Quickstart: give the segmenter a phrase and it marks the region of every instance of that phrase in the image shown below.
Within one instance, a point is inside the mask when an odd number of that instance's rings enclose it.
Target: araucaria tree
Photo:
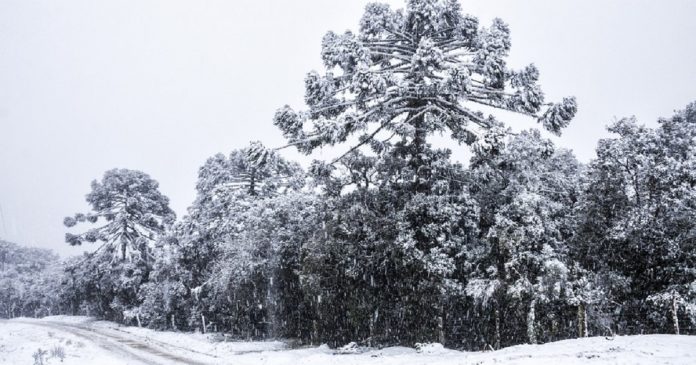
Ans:
[[[408,0],[406,10],[392,11],[387,4],[369,4],[361,21],[359,34],[327,32],[322,42],[322,56],[326,70],[323,75],[314,71],[307,74],[305,101],[310,109],[297,113],[287,106],[276,112],[275,123],[293,145],[307,154],[317,147],[345,142],[352,134],[360,134],[358,145],[377,144],[375,137],[382,131],[393,134],[409,142],[413,164],[419,167],[426,164],[424,153],[427,137],[435,132],[449,132],[456,142],[471,144],[479,140],[485,131],[498,125],[491,116],[486,116],[476,107],[491,107],[525,114],[537,118],[544,128],[557,134],[567,125],[576,112],[575,98],[570,97],[557,104],[545,104],[543,93],[537,84],[539,73],[534,64],[517,71],[508,69],[505,61],[511,46],[509,28],[501,19],[495,19],[490,27],[480,28],[476,17],[462,14],[458,0]]]
[[[142,284],[147,282],[155,258],[152,252],[155,242],[175,220],[175,214],[169,207],[169,199],[158,191],[158,183],[148,175],[139,171],[123,169],[114,169],[106,172],[101,181],[92,181],[92,191],[85,197],[93,211],[85,214],[81,213],[65,218],[64,223],[67,227],[72,227],[81,222],[87,222],[99,225],[80,234],[66,233],[66,241],[72,245],[80,245],[84,242],[102,242],[101,246],[83,259],[68,266],[67,270],[74,280],[79,279],[85,294],[74,300],[81,302],[87,314],[97,314],[107,318],[120,320],[134,318],[140,323],[140,317],[134,309],[141,303],[139,292]]]
[[[264,290],[270,287],[265,281],[273,282],[275,278],[267,276],[271,259],[259,259],[259,267],[264,267],[263,276],[256,272],[248,277],[236,274],[252,272],[252,263],[259,255],[267,258],[272,255],[262,251],[273,245],[260,243],[261,232],[271,231],[278,233],[283,230],[273,223],[263,207],[296,191],[304,185],[304,173],[297,163],[285,160],[276,153],[256,153],[265,151],[259,143],[255,142],[244,148],[234,150],[227,156],[219,153],[208,159],[200,169],[196,185],[197,195],[187,214],[173,226],[168,238],[161,241],[163,248],[151,276],[152,281],[147,287],[144,305],[140,308],[144,318],[153,325],[181,329],[199,328],[203,331],[212,323],[215,327],[235,334],[260,338],[270,335],[259,319],[255,323],[252,319],[272,317]],[[278,247],[284,244],[280,239],[272,242]],[[269,218],[265,223],[261,216]],[[263,164],[254,163],[263,159]]]
[[[560,134],[577,112],[574,97],[548,104],[538,84],[539,72],[533,64],[513,71],[505,63],[511,46],[508,26],[499,19],[482,28],[476,18],[462,13],[459,0],[406,0],[406,9],[394,10],[383,4],[368,4],[358,32],[328,33],[322,41],[323,71],[306,75],[305,111],[281,107],[273,120],[291,146],[308,155],[326,146],[340,153],[334,160],[313,162],[307,170],[257,143],[209,158],[199,170],[195,200],[178,223],[156,181],[140,171],[109,170],[86,197],[92,212],[64,218],[68,228],[88,221],[95,228],[65,235],[68,243],[101,242],[94,251],[60,264],[51,252],[28,250],[0,241],[0,317],[66,313],[80,314],[160,329],[218,331],[238,339],[286,338],[300,344],[383,346],[438,342],[448,347],[476,350],[586,336],[664,332],[696,334],[696,103],[649,129],[628,117],[608,127],[613,136],[599,141],[596,159],[584,165],[569,151],[555,146],[546,134]],[[499,109],[536,119],[542,128],[515,132],[494,116]],[[450,144],[471,150],[469,164],[453,162],[451,150],[432,146],[433,135],[451,135]]]
[[[101,217],[105,224],[80,234],[66,233],[66,242],[72,245],[80,245],[84,242],[103,242],[103,247],[106,251],[118,253],[121,260],[136,257],[140,260],[148,261],[150,259],[149,244],[165,231],[166,227],[174,222],[175,214],[169,207],[169,199],[158,191],[159,183],[141,171],[122,169],[114,169],[106,172],[101,182],[93,181],[91,185],[92,190],[86,197],[87,202],[91,205],[93,211],[85,214],[79,212],[72,217],[65,217],[64,224],[68,227],[72,227],[81,222],[98,223]]]
[[[331,199],[334,213],[327,216],[318,250],[325,260],[305,265],[305,276],[317,279],[317,293],[335,293],[333,302],[316,303],[318,321],[331,318],[336,325],[329,338],[318,333],[313,338],[338,342],[348,336],[362,336],[374,340],[408,343],[423,341],[447,342],[446,313],[451,299],[463,296],[466,282],[462,269],[478,235],[478,211],[462,178],[462,166],[449,162],[450,151],[433,149],[427,138],[436,133],[447,133],[458,143],[486,148],[505,136],[507,131],[502,123],[480,111],[500,109],[524,114],[537,119],[545,129],[558,135],[576,113],[575,98],[566,98],[557,104],[547,104],[537,82],[540,73],[532,64],[518,71],[510,70],[505,63],[511,46],[508,26],[497,18],[489,27],[479,27],[477,18],[463,14],[457,0],[408,0],[406,9],[394,11],[384,4],[368,4],[358,34],[329,32],[323,39],[321,50],[326,72],[310,72],[305,79],[307,110],[297,112],[286,106],[277,111],[274,122],[281,129],[289,144],[308,154],[318,147],[353,142],[344,154],[330,163],[316,162],[311,169]],[[334,282],[320,282],[333,271]],[[342,192],[346,185],[353,185],[355,190]],[[350,298],[341,295],[344,290],[355,294]],[[366,156],[361,149],[369,146],[371,151]]]

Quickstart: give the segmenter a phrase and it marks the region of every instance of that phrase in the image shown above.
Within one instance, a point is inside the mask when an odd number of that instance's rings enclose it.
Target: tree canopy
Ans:
[[[125,261],[129,253],[139,255],[140,260],[149,260],[148,244],[152,242],[165,231],[166,227],[174,222],[175,214],[169,207],[169,199],[158,191],[159,184],[148,175],[140,171],[123,169],[115,169],[106,171],[101,181],[94,180],[91,185],[91,191],[86,197],[87,202],[91,205],[93,211],[85,214],[79,212],[72,217],[66,217],[64,221],[65,226],[72,227],[78,223],[87,222],[96,224],[101,220],[106,223],[80,234],[66,233],[66,242],[72,245],[81,245],[84,241],[93,243],[99,241],[103,242],[103,246],[107,251],[120,253],[120,258]]]
[[[499,108],[535,117],[547,130],[557,134],[569,123],[576,111],[575,99],[570,97],[557,104],[546,103],[543,92],[538,85],[539,71],[533,64],[517,71],[508,68],[506,62],[511,46],[509,27],[501,20],[496,18],[489,27],[480,27],[477,18],[463,13],[458,0],[408,0],[405,9],[393,11],[387,4],[374,3],[367,5],[357,34],[350,31],[340,34],[328,32],[322,41],[322,57],[326,70],[323,74],[312,70],[305,79],[305,100],[309,109],[297,112],[286,106],[276,112],[275,123],[283,132],[290,144],[307,153],[320,146],[346,142],[351,135],[358,134],[359,145],[368,144],[378,151],[384,147],[375,137],[382,131],[399,136],[421,149],[426,137],[435,132],[448,132],[456,142],[470,144],[480,141],[487,130],[500,127],[495,118],[480,111],[480,107]]]

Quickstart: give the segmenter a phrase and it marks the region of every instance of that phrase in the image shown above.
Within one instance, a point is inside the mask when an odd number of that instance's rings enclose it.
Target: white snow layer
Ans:
[[[656,335],[628,336],[609,339],[602,337],[568,340],[540,345],[522,345],[491,352],[464,352],[446,349],[438,344],[422,345],[419,351],[410,348],[398,347],[360,351],[334,351],[325,346],[289,350],[285,343],[277,341],[259,342],[230,342],[212,341],[213,335],[170,332],[159,332],[141,328],[123,327],[110,322],[94,321],[85,317],[55,316],[39,320],[27,319],[0,320],[0,364],[34,364],[39,349],[44,350],[43,364],[98,364],[102,365],[121,364],[287,364],[317,365],[400,364],[410,365],[433,364],[592,364],[696,364],[696,336]]]

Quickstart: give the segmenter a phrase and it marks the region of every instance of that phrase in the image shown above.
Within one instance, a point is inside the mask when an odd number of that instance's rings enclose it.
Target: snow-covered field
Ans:
[[[206,335],[154,331],[132,327],[122,327],[110,322],[94,321],[84,317],[55,316],[39,320],[27,319],[0,320],[0,364],[34,364],[39,349],[46,351],[43,364],[98,364],[102,365],[121,364],[295,364],[311,365],[404,364],[410,365],[433,364],[594,364],[696,364],[696,336],[657,335],[617,337],[611,340],[600,337],[563,341],[541,345],[521,345],[493,352],[463,352],[444,349],[438,345],[429,345],[419,351],[401,346],[352,354],[339,354],[325,346],[301,349],[287,349],[283,342],[214,342]]]

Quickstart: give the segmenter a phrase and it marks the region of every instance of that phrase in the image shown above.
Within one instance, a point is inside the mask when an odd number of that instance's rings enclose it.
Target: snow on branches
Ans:
[[[93,181],[91,185],[92,190],[86,197],[87,201],[92,207],[92,212],[85,214],[79,213],[64,219],[64,225],[70,228],[81,222],[97,223],[100,218],[107,222],[103,225],[80,234],[66,233],[66,242],[72,245],[80,245],[84,242],[104,242],[108,250],[115,252],[118,245],[122,261],[126,259],[127,252],[139,252],[142,259],[148,260],[143,255],[147,254],[146,246],[164,232],[167,226],[174,222],[175,214],[169,207],[169,199],[159,192],[159,183],[141,171],[122,169],[114,169],[106,172],[101,182]]]
[[[558,135],[573,117],[577,109],[574,97],[565,98],[560,104],[546,104],[543,93],[537,84],[539,73],[534,64],[515,72],[505,64],[511,45],[509,28],[501,19],[495,19],[490,27],[480,27],[477,18],[462,13],[458,0],[413,0],[407,2],[406,10],[393,11],[388,5],[375,3],[367,5],[357,34],[349,31],[342,34],[328,32],[322,41],[322,57],[326,69],[324,75],[312,70],[305,79],[307,110],[298,112],[285,105],[276,113],[275,122],[292,145],[307,154],[319,146],[341,144],[354,134],[359,135],[360,145],[368,144],[381,131],[393,133],[405,140],[417,140],[416,133],[427,135],[437,131],[450,131],[453,139],[461,143],[472,144],[487,130],[493,127],[491,120],[470,105],[490,107],[521,113],[535,118],[549,131]]]

